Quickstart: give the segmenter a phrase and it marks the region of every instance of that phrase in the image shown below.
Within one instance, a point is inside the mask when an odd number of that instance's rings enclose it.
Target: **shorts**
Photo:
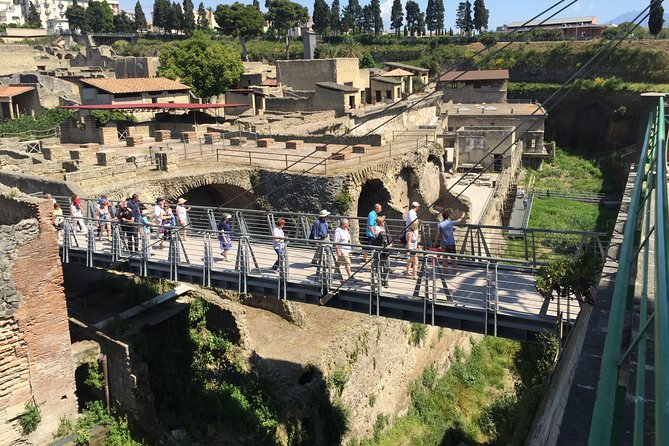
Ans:
[[[442,252],[450,253],[454,254],[456,253],[456,249],[455,245],[449,245],[443,246],[443,245],[440,247]]]
[[[342,264],[343,265],[349,265],[351,264],[351,260],[349,255],[350,254],[346,253],[342,255],[338,255],[337,258],[338,263]]]

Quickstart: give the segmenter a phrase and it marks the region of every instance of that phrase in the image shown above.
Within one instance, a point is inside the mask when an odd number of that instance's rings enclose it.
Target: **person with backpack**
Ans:
[[[377,268],[380,272],[382,286],[385,288],[389,287],[389,274],[390,270],[389,259],[389,248],[392,247],[392,238],[386,229],[385,224],[385,216],[380,216],[376,218],[376,224],[373,228],[373,236],[370,244],[380,251],[377,256],[376,252],[373,257],[373,264],[372,269],[374,272]]]
[[[437,225],[436,241],[435,245],[439,246],[442,252],[449,254],[456,254],[456,244],[454,236],[454,227],[465,222],[467,218],[467,213],[465,212],[458,218],[454,220],[450,218],[453,210],[447,209],[442,212],[443,221]],[[457,258],[453,256],[452,261],[452,267],[453,275],[458,275]],[[449,272],[448,264],[450,256],[446,255],[444,258],[444,274],[448,276]]]
[[[327,210],[321,210],[318,215],[318,218],[314,222],[310,235],[310,238],[316,241],[317,248],[313,258],[312,257],[311,264],[318,265],[322,254],[323,246],[318,241],[329,241],[329,225],[327,219],[330,214]]]

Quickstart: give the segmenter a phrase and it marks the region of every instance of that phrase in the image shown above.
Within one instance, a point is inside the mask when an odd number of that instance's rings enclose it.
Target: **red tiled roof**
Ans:
[[[97,78],[81,79],[80,81],[85,84],[113,94],[132,93],[184,90],[191,90],[188,86],[176,81],[160,77],[154,77],[152,78],[129,78],[125,79],[105,78]]]
[[[34,86],[15,86],[12,85],[8,86],[0,86],[0,98],[8,98],[30,91],[34,89]]]
[[[460,81],[472,81],[495,80],[509,79],[509,72],[507,68],[502,70],[483,70],[461,71],[453,71],[446,73],[439,78],[439,81],[445,82]]]
[[[263,86],[267,86],[274,87],[278,86],[278,80],[275,78],[268,78],[264,80],[261,85]]]

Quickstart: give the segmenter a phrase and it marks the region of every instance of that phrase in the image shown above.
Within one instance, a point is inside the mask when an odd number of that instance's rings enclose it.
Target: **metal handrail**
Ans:
[[[634,404],[632,444],[642,445],[649,426],[654,426],[654,440],[656,445],[669,445],[669,303],[666,298],[669,287],[669,262],[667,256],[667,236],[669,229],[669,212],[667,208],[667,157],[664,95],[658,95],[658,104],[650,113],[627,216],[610,311],[608,326],[600,368],[600,374],[589,436],[589,445],[609,445],[622,443],[627,394],[632,392]],[[646,388],[645,376],[650,367],[654,372],[654,422],[645,418]],[[633,365],[631,361],[633,352],[636,356],[636,386],[628,390],[629,372]],[[646,364],[647,342],[651,337],[654,345],[654,368]],[[652,281],[655,288],[654,313],[648,314],[649,305],[648,284]],[[634,323],[635,318],[631,313],[638,307],[638,323]],[[640,289],[634,285],[639,280],[642,284]],[[652,262],[655,271],[649,271]],[[654,240],[654,248],[649,246]]]

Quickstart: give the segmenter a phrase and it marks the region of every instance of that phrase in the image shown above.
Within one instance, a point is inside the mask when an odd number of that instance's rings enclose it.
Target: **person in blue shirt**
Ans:
[[[454,226],[462,223],[466,220],[467,216],[466,212],[461,215],[461,217],[455,220],[450,219],[452,212],[449,208],[442,213],[443,221],[438,224],[437,229],[437,240],[435,244],[438,244],[442,252],[452,254],[456,254],[456,244],[454,236]],[[457,264],[457,260],[454,256],[452,259],[452,270],[454,275],[458,275]],[[449,256],[444,256],[444,273],[448,276],[448,268]]]
[[[374,227],[377,225],[376,220],[382,211],[382,207],[380,203],[376,203],[373,208],[369,213],[367,218],[366,233],[366,237],[367,239],[365,243],[367,245],[371,245],[371,241],[374,236]],[[364,249],[363,254],[363,261],[366,263],[368,260],[368,251]]]
[[[228,262],[228,252],[232,247],[231,231],[231,227],[229,222],[233,215],[227,213],[223,213],[222,217],[217,226],[219,233],[218,238],[220,246],[221,254],[223,257],[224,261]]]
[[[315,221],[312,227],[311,234],[311,238],[314,240],[329,240],[329,225],[327,219],[330,214],[327,210],[321,210],[318,215],[318,217]],[[322,246],[318,244],[316,251],[312,259],[311,263],[315,265],[318,264],[322,253]]]

